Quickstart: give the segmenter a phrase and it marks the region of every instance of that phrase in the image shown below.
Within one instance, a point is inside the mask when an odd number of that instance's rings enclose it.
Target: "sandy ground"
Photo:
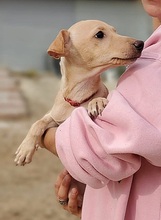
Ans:
[[[62,166],[58,159],[44,149],[39,150],[36,154],[32,163],[23,167],[16,167],[14,163],[14,153],[26,134],[32,123],[45,114],[51,107],[56,93],[59,87],[59,79],[53,74],[44,74],[39,77],[19,77],[20,85],[22,91],[26,98],[30,114],[25,118],[13,120],[0,120],[0,220],[66,220],[64,219],[76,220],[77,218],[71,215],[61,208],[56,200],[53,187],[58,173],[62,168]]]

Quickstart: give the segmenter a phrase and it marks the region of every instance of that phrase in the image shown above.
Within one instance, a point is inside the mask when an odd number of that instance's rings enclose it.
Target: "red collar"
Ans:
[[[81,102],[78,102],[65,97],[64,96],[64,100],[70,104],[70,105],[74,107],[78,107],[82,104],[90,100],[96,93],[96,92],[93,94],[92,95]]]

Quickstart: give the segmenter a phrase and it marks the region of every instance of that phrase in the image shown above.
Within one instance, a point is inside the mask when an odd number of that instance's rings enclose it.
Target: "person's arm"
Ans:
[[[136,111],[136,107],[129,103],[126,99],[127,93],[124,97],[119,91],[114,90],[109,98],[109,102],[101,116],[94,121],[91,120],[87,112],[83,107],[77,108],[73,111],[71,116],[63,123],[58,128],[56,134],[56,142],[57,152],[61,161],[71,175],[77,180],[86,184],[93,188],[100,188],[105,186],[110,181],[119,181],[133,175],[136,172],[140,169],[141,163],[141,157],[146,158],[151,163],[156,166],[161,166],[160,154],[161,152],[161,138],[160,131],[140,114]],[[140,91],[134,92],[132,91],[131,99],[137,100],[137,93],[140,94]],[[139,107],[144,111],[146,104],[141,102]],[[136,88],[138,91],[138,86]]]
[[[42,139],[43,145],[44,147],[52,153],[57,156],[59,155],[57,155],[56,146],[55,139],[55,135],[57,128],[55,127],[51,128],[49,128],[45,133],[43,136],[43,141]]]

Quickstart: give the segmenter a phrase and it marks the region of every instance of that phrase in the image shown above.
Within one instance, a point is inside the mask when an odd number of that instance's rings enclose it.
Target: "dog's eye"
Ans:
[[[99,38],[100,39],[104,38],[105,34],[101,31],[99,31],[95,36],[95,38]]]

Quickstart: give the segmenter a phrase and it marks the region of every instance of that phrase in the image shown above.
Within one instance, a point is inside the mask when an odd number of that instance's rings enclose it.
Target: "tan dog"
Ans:
[[[60,63],[62,76],[60,89],[55,100],[52,110],[42,118],[33,124],[26,137],[16,152],[16,156],[15,161],[17,165],[24,165],[31,162],[34,153],[38,146],[41,146],[41,138],[47,128],[57,126],[65,120],[71,113],[75,107],[82,106],[89,109],[89,114],[95,117],[103,110],[107,103],[108,90],[102,82],[100,78],[100,74],[107,69],[115,66],[126,65],[136,60],[141,54],[144,44],[142,41],[138,41],[132,38],[122,36],[117,34],[114,28],[101,21],[95,20],[89,20],[85,21],[81,21],[73,25],[67,30],[61,30],[56,38],[50,46],[48,50],[49,55],[57,59],[62,58]],[[90,102],[93,98],[95,101]],[[96,99],[98,97],[103,97]]]

